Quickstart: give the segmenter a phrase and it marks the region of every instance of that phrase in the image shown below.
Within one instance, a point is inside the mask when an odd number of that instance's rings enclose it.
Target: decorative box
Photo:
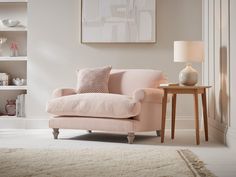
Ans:
[[[8,86],[9,84],[9,75],[6,73],[0,73],[0,86]]]

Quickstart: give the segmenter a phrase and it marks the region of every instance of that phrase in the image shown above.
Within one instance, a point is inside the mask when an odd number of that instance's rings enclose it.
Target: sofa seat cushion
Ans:
[[[141,109],[141,103],[138,101],[136,101],[129,96],[116,94],[100,93],[85,93],[83,94],[79,94],[61,97],[50,100],[47,105],[46,109],[48,113],[59,116],[82,116],[93,117],[114,118],[128,118],[136,116],[140,113]]]

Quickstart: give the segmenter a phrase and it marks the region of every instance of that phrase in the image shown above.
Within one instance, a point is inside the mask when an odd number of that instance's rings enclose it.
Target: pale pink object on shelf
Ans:
[[[49,122],[49,127],[54,129],[54,138],[57,138],[58,134],[58,129],[73,129],[96,130],[102,131],[123,132],[128,133],[128,140],[130,144],[134,138],[134,132],[157,131],[161,129],[161,115],[163,91],[157,88],[161,83],[168,83],[161,71],[156,70],[134,69],[126,70],[112,70],[110,76],[108,86],[111,94],[104,93],[96,94],[77,94],[75,89],[57,89],[53,92],[53,96],[52,100],[48,102],[48,111],[51,112],[53,108],[58,111]],[[129,112],[131,117],[124,118],[123,114]],[[83,111],[83,115],[77,116],[79,111]],[[70,113],[69,117],[64,115]]]
[[[15,116],[16,114],[16,100],[7,100],[7,104],[5,106],[5,110],[7,115],[10,116]]]
[[[18,46],[16,42],[12,42],[10,48],[11,52],[11,56],[14,57],[14,56],[18,56]]]

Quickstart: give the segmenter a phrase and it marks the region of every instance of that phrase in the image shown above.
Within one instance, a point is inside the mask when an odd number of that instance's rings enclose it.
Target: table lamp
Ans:
[[[192,62],[202,62],[204,59],[204,46],[202,41],[175,41],[174,44],[174,62],[186,62],[186,66],[179,74],[179,82],[181,85],[190,86],[194,86],[198,81],[198,73],[191,65]]]

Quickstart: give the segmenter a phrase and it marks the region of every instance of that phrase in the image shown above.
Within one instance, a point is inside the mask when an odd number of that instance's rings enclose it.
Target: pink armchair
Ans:
[[[127,132],[128,143],[133,143],[135,136],[135,132],[156,131],[158,136],[161,128],[161,112],[163,91],[157,88],[160,83],[166,83],[167,81],[161,71],[153,70],[129,69],[127,70],[112,70],[110,75],[109,84],[109,94],[99,93],[91,93],[77,94],[75,89],[56,89],[53,93],[53,98],[47,103],[47,112],[53,114],[53,116],[49,121],[49,127],[53,129],[54,138],[58,139],[59,129],[80,129],[87,130],[90,132],[93,130],[119,132]]]

